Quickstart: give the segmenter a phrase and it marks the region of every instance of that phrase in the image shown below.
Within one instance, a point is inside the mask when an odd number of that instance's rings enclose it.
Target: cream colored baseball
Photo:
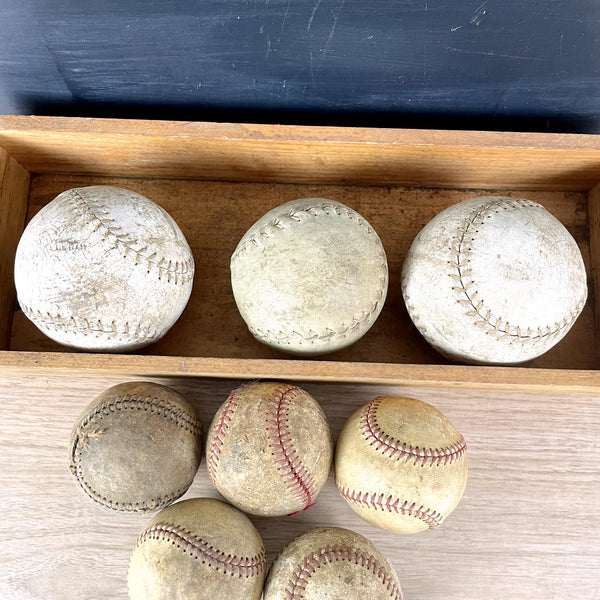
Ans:
[[[258,600],[261,596],[266,569],[266,552],[260,535],[247,516],[235,508],[219,500],[204,498],[195,498],[173,504],[156,515],[140,535],[131,556],[128,574],[128,587],[131,600],[163,600],[167,599],[204,600],[230,600],[239,599]]]
[[[254,337],[265,344],[282,351],[296,354],[315,355],[339,350],[357,341],[369,330],[382,310],[387,293],[388,277],[387,259],[380,239],[368,222],[354,210],[336,201],[319,198],[297,199],[274,208],[257,221],[243,236],[231,258],[231,280],[234,296],[240,313]]]
[[[397,575],[387,559],[367,538],[347,529],[330,527],[313,529],[297,537],[282,550],[271,567],[265,586],[263,600],[363,600],[367,599],[388,600],[402,600],[402,594]]]
[[[259,382],[245,385],[233,391],[215,415],[207,434],[206,451],[208,474],[214,486],[224,498],[247,513],[265,516],[280,516],[298,513],[313,505],[330,472],[333,453],[333,444],[329,426],[325,414],[316,400],[300,387],[284,383]]]
[[[70,443],[70,469],[84,493],[100,506],[122,512],[146,512],[159,510],[182,496],[191,485],[200,463],[202,451],[202,426],[193,408],[182,395],[170,388],[153,382],[138,381],[118,384],[104,391],[88,405],[74,426]]]
[[[563,225],[541,205],[530,200],[496,196],[489,196],[466,200],[443,211],[427,224],[415,238],[403,264],[402,275],[402,292],[410,317],[424,338],[441,353],[453,360],[473,363],[510,364],[530,360],[546,352],[565,336],[583,309],[587,296],[586,273],[581,253],[575,241]]]
[[[335,458],[335,475],[337,488],[349,505],[361,518],[382,529],[398,534],[410,534],[439,526],[458,504],[463,494],[467,480],[466,441],[442,412],[425,402],[412,398],[387,396],[376,398],[355,412],[344,425],[337,442]]]
[[[191,294],[194,272],[194,261],[185,237],[171,216],[163,209],[146,197],[128,190],[110,186],[90,186],[66,190],[38,212],[27,226],[18,245],[15,261],[15,282],[19,304],[25,315],[46,335],[61,344],[84,350],[113,352],[133,350],[157,341],[171,328],[183,311]]]

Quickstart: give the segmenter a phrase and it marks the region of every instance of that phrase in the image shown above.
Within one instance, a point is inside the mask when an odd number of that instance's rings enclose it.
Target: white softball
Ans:
[[[384,530],[397,534],[410,534],[438,527],[457,506],[465,490],[468,473],[465,440],[443,413],[429,404],[414,398],[389,396],[376,398],[358,410],[348,419],[338,438],[335,455],[335,476],[337,489],[355,513],[368,522]]]
[[[495,196],[472,198],[448,208],[431,220],[416,237],[404,261],[402,272],[402,292],[410,317],[419,331],[432,346],[452,360],[475,363],[506,364],[523,362],[543,354],[565,336],[583,309],[587,296],[586,273],[581,253],[575,241],[563,225],[541,205],[529,200]]]
[[[265,586],[263,600],[363,600],[367,599],[388,600],[402,600],[401,588],[395,571],[385,556],[366,538],[350,530],[336,527],[312,529],[294,539],[280,552],[270,569]]]
[[[27,226],[18,245],[15,262],[15,282],[19,304],[25,315],[46,335],[61,344],[84,350],[117,352],[136,349],[157,341],[171,328],[183,311],[191,294],[194,272],[194,262],[190,248],[183,234],[171,216],[163,209],[146,197],[128,190],[110,186],[92,186],[66,190],[38,212]]]
[[[206,450],[208,473],[212,483],[227,500],[242,510],[251,514],[266,516],[282,516],[300,512],[313,505],[330,472],[333,454],[333,444],[329,426],[325,414],[316,400],[305,391],[294,385],[272,382],[254,382],[234,390],[216,413],[206,437]]]
[[[381,312],[387,294],[388,280],[387,260],[381,240],[366,220],[352,209],[338,202],[320,198],[307,198],[288,202],[270,211],[255,223],[242,238],[231,258],[231,279],[234,296],[241,315],[256,339],[276,349],[296,354],[315,355],[335,351],[354,343],[367,332]]]

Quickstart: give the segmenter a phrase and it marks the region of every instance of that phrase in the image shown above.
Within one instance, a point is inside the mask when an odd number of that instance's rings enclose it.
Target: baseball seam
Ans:
[[[210,447],[207,453],[207,469],[209,477],[214,486],[217,487],[218,464],[222,447],[224,443],[224,437],[229,428],[229,424],[239,404],[239,390],[236,390],[231,393],[222,409],[212,433],[210,441]]]
[[[491,310],[484,306],[484,299],[479,297],[479,292],[475,287],[475,281],[471,279],[472,273],[470,255],[472,251],[469,245],[475,239],[474,235],[479,231],[470,232],[473,228],[482,227],[493,212],[524,207],[543,208],[539,204],[532,201],[520,199],[498,199],[486,203],[471,214],[458,229],[457,235],[453,237],[454,244],[450,249],[456,259],[448,261],[453,271],[447,274],[457,284],[452,287],[453,291],[459,294],[458,302],[465,307],[467,316],[474,317],[474,325],[486,329],[486,332],[497,334],[499,339],[508,338],[512,341],[529,342],[537,342],[543,339],[554,337],[570,326],[580,313],[585,302],[582,302],[560,322],[533,329],[512,324],[507,320],[493,314]]]
[[[173,493],[157,498],[146,500],[141,503],[121,502],[107,498],[92,487],[83,475],[82,455],[87,448],[89,437],[100,437],[104,429],[89,429],[89,425],[98,425],[104,417],[121,410],[140,410],[149,411],[165,418],[176,426],[189,432],[194,436],[199,438],[202,434],[201,425],[196,417],[164,400],[142,396],[127,395],[109,399],[100,404],[90,413],[83,418],[76,431],[73,443],[71,459],[71,470],[88,496],[97,503],[110,509],[126,512],[142,512],[169,504],[179,497],[188,489],[189,485],[185,486]]]
[[[346,546],[328,546],[320,548],[304,558],[292,574],[285,590],[286,600],[301,600],[304,596],[305,590],[311,577],[322,567],[341,561],[351,562],[364,568],[379,579],[393,600],[402,600],[402,595],[396,579],[380,561],[372,555],[361,550]]]
[[[92,335],[97,338],[105,337],[112,340],[118,336],[121,340],[127,340],[138,343],[156,339],[159,335],[157,328],[144,327],[139,322],[133,329],[127,321],[119,328],[114,320],[107,324],[98,319],[91,320],[84,317],[75,318],[74,316],[66,317],[58,313],[54,316],[49,312],[43,312],[20,303],[21,309],[25,315],[39,327],[52,331],[75,332],[87,336]]]
[[[299,214],[304,213],[316,217],[322,214],[329,215],[345,216],[349,219],[354,219],[358,225],[365,228],[368,234],[374,234],[381,258],[379,279],[380,285],[375,294],[376,298],[370,305],[368,309],[362,311],[359,316],[353,316],[351,323],[342,323],[340,327],[325,327],[325,332],[321,333],[313,330],[303,332],[295,329],[290,332],[282,330],[278,331],[249,327],[252,334],[266,343],[279,345],[284,344],[288,345],[294,342],[300,344],[318,341],[329,341],[335,338],[345,338],[352,334],[371,321],[383,299],[388,275],[387,261],[384,249],[379,237],[363,218],[356,212],[344,206],[323,203],[315,206],[307,205],[303,209],[291,210],[286,214],[275,218],[261,229],[258,233],[236,249],[232,257],[232,263],[238,255],[252,247],[259,246],[258,239],[262,237],[267,239],[271,237],[269,227],[281,230],[286,228],[283,222],[303,222]]]
[[[293,444],[291,431],[288,425],[289,412],[292,401],[297,397],[303,394],[303,391],[295,386],[285,386],[278,389],[269,400],[270,407],[266,414],[268,438],[275,462],[283,478],[288,485],[291,492],[302,505],[300,512],[312,506],[314,502],[315,484],[313,477],[302,463]]]
[[[442,514],[430,508],[423,507],[423,505],[417,506],[416,502],[413,502],[382,493],[370,492],[364,492],[351,489],[336,483],[338,491],[347,502],[352,503],[362,508],[372,509],[399,514],[412,517],[420,520],[427,524],[428,528],[432,529],[440,525],[443,520]]]
[[[260,553],[252,557],[240,557],[226,553],[215,548],[208,542],[186,530],[167,524],[157,524],[149,527],[140,534],[134,550],[149,539],[171,543],[183,552],[215,569],[229,575],[248,578],[258,576],[265,570],[266,562],[266,553],[263,546]]]
[[[364,437],[368,443],[384,456],[407,462],[412,461],[414,465],[427,466],[425,465],[435,466],[451,464],[463,457],[466,451],[466,442],[461,434],[458,441],[445,448],[426,448],[409,445],[405,442],[401,442],[383,432],[377,422],[376,413],[382,401],[382,397],[378,397],[369,402],[361,414],[360,427]]]
[[[192,258],[174,262],[163,257],[159,258],[157,252],[146,254],[147,246],[136,249],[132,246],[137,242],[131,239],[129,235],[121,231],[121,227],[115,224],[115,219],[110,218],[107,211],[96,201],[83,198],[75,189],[68,197],[76,211],[84,220],[90,219],[95,223],[92,232],[98,232],[106,243],[110,240],[113,247],[123,253],[124,258],[133,253],[135,257],[135,266],[143,262],[147,265],[148,274],[154,268],[157,272],[158,280],[162,280],[166,276],[167,283],[182,284],[193,278],[194,272],[194,263]]]

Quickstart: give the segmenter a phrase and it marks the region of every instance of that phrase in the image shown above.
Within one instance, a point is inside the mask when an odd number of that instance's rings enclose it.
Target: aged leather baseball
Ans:
[[[191,485],[200,463],[202,450],[202,428],[193,408],[178,392],[165,386],[150,382],[129,382],[116,385],[103,392],[87,407],[74,426],[70,443],[70,468],[85,494],[99,505],[113,510],[127,512],[145,512],[157,510],[169,504],[184,494]]]
[[[179,502],[165,509],[156,515],[139,537],[131,556],[128,577],[129,596],[133,600],[257,600],[261,597],[266,567],[266,552],[259,534],[246,515],[232,506],[218,500],[205,498],[197,498]]]
[[[529,200],[495,196],[469,199],[446,209],[429,222],[416,237],[404,261],[402,273],[402,292],[410,317],[424,338],[441,353],[453,360],[472,363],[509,364],[530,360],[546,352],[565,336],[582,310],[587,297],[586,272],[580,251],[575,241],[563,225],[542,206]]]
[[[284,352],[313,355],[335,351],[354,343],[368,331],[382,310],[388,288],[388,272],[386,255],[378,235],[364,218],[352,209],[338,202],[320,198],[307,198],[295,200],[274,208],[257,221],[243,236],[231,258],[231,282],[237,306],[250,331],[259,341]]]
[[[194,272],[194,261],[185,237],[171,216],[148,198],[128,190],[110,186],[90,186],[67,190],[59,195],[35,215],[24,231],[17,248],[15,263],[15,282],[19,304],[25,315],[47,336],[62,344],[84,350],[115,352],[133,350],[157,341],[171,328],[183,311],[191,294]]]
[[[367,538],[347,529],[330,527],[313,529],[297,537],[282,550],[271,567],[265,586],[263,600],[363,600],[367,599],[388,600],[402,600],[401,588],[396,573],[384,555]]]
[[[327,479],[332,464],[333,444],[329,426],[322,408],[308,393],[296,386],[284,383],[263,382],[248,384],[233,391],[217,412],[207,433],[206,452],[209,477],[216,488],[230,503],[251,514],[267,516],[281,516],[299,512],[313,505],[318,494]]]
[[[335,458],[335,475],[337,488],[349,505],[360,517],[379,528],[398,534],[414,533],[440,525],[459,503],[467,482],[466,444],[464,438],[441,411],[422,401],[412,398],[387,396],[376,398],[353,414],[343,427],[337,442]]]

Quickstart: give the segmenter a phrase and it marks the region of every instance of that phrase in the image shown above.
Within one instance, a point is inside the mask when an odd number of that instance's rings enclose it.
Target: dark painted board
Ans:
[[[101,1],[61,0],[0,0],[0,111],[6,113],[66,114],[182,119],[319,123],[456,128],[517,129],[600,132],[600,0],[419,0],[358,2],[354,0],[206,0],[202,1],[162,0]]]

